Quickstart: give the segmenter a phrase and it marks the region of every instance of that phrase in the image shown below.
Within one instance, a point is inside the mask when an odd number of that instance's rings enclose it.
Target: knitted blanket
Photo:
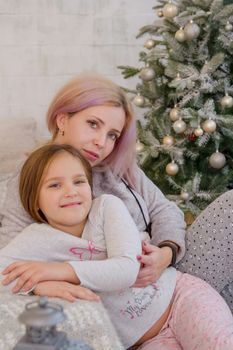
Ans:
[[[92,302],[79,300],[75,303],[71,303],[55,298],[49,298],[49,301],[59,303],[63,308],[67,318],[64,322],[58,325],[57,329],[65,331],[68,337],[70,337],[83,341],[95,350],[123,350],[123,346],[121,344],[105,309],[101,302]],[[18,316],[24,311],[26,303],[37,300],[37,297],[33,296],[16,296],[6,293],[0,293],[0,350],[11,350],[25,332],[25,326],[18,322]]]

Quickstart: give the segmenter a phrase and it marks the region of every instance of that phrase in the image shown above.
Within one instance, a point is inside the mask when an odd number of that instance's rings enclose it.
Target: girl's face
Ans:
[[[55,157],[50,164],[45,172],[39,195],[38,206],[44,214],[49,224],[53,227],[80,237],[83,231],[92,203],[92,195],[90,186],[83,167],[81,161],[66,152],[62,152]]]
[[[77,113],[72,116],[64,115],[59,115],[57,118],[57,122],[58,128],[64,132],[64,136],[58,134],[55,140],[55,143],[65,143],[69,144],[78,150],[89,162],[93,166],[100,164],[113,150],[117,139],[120,137],[125,123],[125,113],[122,107],[102,106],[93,106]]]

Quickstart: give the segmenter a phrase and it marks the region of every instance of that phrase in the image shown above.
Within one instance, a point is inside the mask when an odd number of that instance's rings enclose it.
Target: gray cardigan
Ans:
[[[138,192],[134,192],[143,210],[146,221],[152,223],[152,244],[157,245],[164,240],[170,240],[176,243],[180,248],[177,260],[178,261],[184,256],[185,248],[184,238],[185,236],[185,225],[182,213],[174,203],[166,199],[162,193],[148,178],[141,169],[137,168],[135,176],[137,181]],[[4,205],[2,225],[0,233],[1,235],[1,241],[5,245],[22,230],[33,222],[22,206],[19,198],[18,189],[19,169],[8,182],[8,191]],[[101,169],[93,168],[93,172],[94,196],[96,197],[104,193],[114,195],[122,199],[129,211],[137,227],[140,232],[145,231],[145,223],[138,204],[132,194],[123,182],[115,177],[109,169]]]

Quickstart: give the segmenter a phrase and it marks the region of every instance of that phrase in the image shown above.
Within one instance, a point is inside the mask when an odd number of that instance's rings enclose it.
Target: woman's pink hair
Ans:
[[[111,169],[114,175],[118,177],[123,177],[132,187],[136,187],[135,175],[136,157],[135,147],[136,139],[136,123],[131,104],[123,90],[111,81],[101,76],[94,74],[81,74],[66,84],[55,96],[47,112],[47,123],[49,131],[53,134],[53,140],[55,140],[58,130],[56,121],[58,114],[69,114],[71,118],[73,116],[71,115],[93,106],[114,106],[123,108],[125,112],[126,120],[123,130],[119,139],[118,139],[112,152],[104,161],[101,165],[108,165]]]

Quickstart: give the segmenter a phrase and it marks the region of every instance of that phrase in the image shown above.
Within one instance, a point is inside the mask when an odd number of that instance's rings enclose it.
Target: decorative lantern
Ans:
[[[19,317],[19,321],[26,326],[26,333],[20,340],[12,350],[61,350],[65,349],[68,350],[94,350],[86,344],[80,341],[72,339],[68,339],[65,332],[59,331],[56,330],[56,325],[65,319],[65,315],[62,306],[56,303],[48,302],[47,298],[41,297],[38,301],[27,303],[24,312]]]

